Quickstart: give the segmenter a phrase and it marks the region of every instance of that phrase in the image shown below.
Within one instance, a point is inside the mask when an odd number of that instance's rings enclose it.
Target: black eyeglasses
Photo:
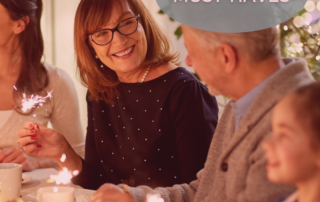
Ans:
[[[89,39],[93,41],[96,44],[100,46],[103,46],[108,44],[113,40],[114,32],[116,31],[125,36],[131,35],[132,34],[137,30],[138,26],[138,20],[140,16],[139,14],[135,17],[131,17],[120,22],[115,28],[111,29],[103,29],[96,32],[90,35],[89,34]]]

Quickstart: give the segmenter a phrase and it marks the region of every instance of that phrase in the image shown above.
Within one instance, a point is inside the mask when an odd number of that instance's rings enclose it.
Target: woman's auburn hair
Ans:
[[[178,65],[179,55],[180,54],[172,52],[170,41],[153,18],[151,14],[140,0],[82,0],[76,12],[74,34],[76,58],[78,68],[77,69],[78,75],[83,85],[89,89],[89,100],[103,100],[107,104],[114,104],[116,97],[121,95],[117,89],[119,83],[118,78],[115,72],[108,67],[100,68],[101,62],[95,58],[96,54],[89,41],[88,36],[100,29],[109,21],[112,9],[116,6],[123,8],[127,3],[134,13],[136,15],[140,14],[140,22],[144,29],[147,41],[147,54],[142,67],[155,66],[170,62]]]
[[[43,55],[44,49],[44,44],[42,35],[40,22],[42,13],[42,0],[0,0],[0,4],[4,6],[8,12],[10,16],[11,20],[17,21],[18,20],[22,20],[26,23],[26,27],[24,31],[19,34],[19,45],[21,48],[21,57],[22,65],[19,77],[15,85],[17,90],[13,90],[13,96],[16,102],[15,110],[21,114],[30,114],[33,110],[28,111],[27,113],[23,113],[21,110],[21,102],[19,101],[22,97],[23,93],[27,95],[36,94],[45,94],[45,89],[48,85],[49,79],[47,71],[42,61],[41,60]],[[25,18],[27,15],[29,18],[29,22],[28,24]]]

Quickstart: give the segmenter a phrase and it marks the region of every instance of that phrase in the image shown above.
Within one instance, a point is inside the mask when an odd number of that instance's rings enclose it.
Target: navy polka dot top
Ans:
[[[102,101],[88,101],[88,123],[86,143],[85,160],[82,160],[82,172],[73,179],[74,183],[88,189],[96,189],[105,183],[119,184],[124,183],[131,186],[146,185],[154,188],[159,186],[164,187],[182,183],[188,183],[197,178],[195,174],[203,168],[211,140],[218,121],[218,108],[216,99],[209,94],[207,88],[202,84],[190,73],[185,68],[179,67],[153,80],[142,83],[121,83],[118,87],[121,95],[114,105],[108,105]]]

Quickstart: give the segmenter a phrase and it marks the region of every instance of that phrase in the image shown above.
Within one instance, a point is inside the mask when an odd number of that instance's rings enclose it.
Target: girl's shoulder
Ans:
[[[51,92],[52,90],[52,94],[54,102],[55,103],[62,101],[73,101],[77,99],[77,95],[75,86],[71,78],[67,72],[53,65],[46,63],[44,65],[47,70],[49,81],[47,86],[46,89],[47,92]]]
[[[44,63],[44,67],[46,68],[49,78],[56,79],[71,79],[65,70],[64,70],[53,65],[48,63]]]
[[[44,63],[44,65],[47,71],[49,79],[48,87],[47,88],[54,88],[54,89],[62,87],[69,88],[74,88],[74,86],[73,82],[71,78],[66,71],[53,65],[48,63]],[[51,89],[47,89],[49,90]]]

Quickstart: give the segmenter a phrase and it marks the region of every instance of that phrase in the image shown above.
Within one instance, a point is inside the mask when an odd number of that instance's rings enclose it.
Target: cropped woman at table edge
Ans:
[[[78,157],[60,134],[35,123],[25,123],[24,128],[18,132],[20,137],[19,144],[24,147],[25,151],[33,155],[54,157],[57,161],[64,152],[67,157],[65,162],[60,162],[61,166],[80,171],[79,175],[72,180],[85,188],[96,189],[105,182],[124,183],[134,186],[145,184],[152,187],[163,186],[170,186],[177,183],[188,183],[196,178],[196,174],[204,165],[210,142],[218,120],[218,109],[216,101],[208,92],[207,88],[203,85],[191,74],[183,68],[175,65],[178,58],[177,54],[172,53],[169,41],[140,0],[82,0],[77,11],[75,23],[75,47],[77,58],[78,70],[83,83],[89,90],[87,97],[88,109],[88,122],[85,160]],[[31,139],[36,136],[37,140]]]
[[[17,163],[22,165],[23,169],[29,171],[34,169],[51,167],[59,169],[59,165],[54,159],[31,156],[25,153],[17,143],[17,130],[21,128],[24,122],[30,120],[30,116],[36,122],[46,125],[50,121],[54,129],[64,134],[78,155],[84,156],[84,138],[80,123],[76,92],[72,82],[68,75],[62,70],[41,61],[43,55],[44,47],[40,24],[40,20],[42,12],[42,0],[0,0],[0,103],[0,151],[0,163]],[[24,113],[21,109],[21,103],[23,92],[29,97],[33,94],[43,95],[52,90],[54,90],[52,99],[46,103],[41,107],[33,109]],[[70,125],[72,125],[73,129],[69,129]]]

